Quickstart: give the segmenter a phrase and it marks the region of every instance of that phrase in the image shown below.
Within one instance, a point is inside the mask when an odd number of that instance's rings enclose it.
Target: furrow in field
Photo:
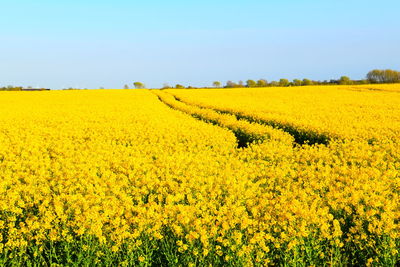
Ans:
[[[306,144],[312,145],[315,144],[322,144],[326,145],[330,142],[331,137],[325,134],[312,131],[306,129],[302,129],[291,124],[272,120],[267,120],[263,118],[258,118],[254,115],[251,115],[240,112],[239,111],[235,112],[231,110],[213,107],[211,108],[192,103],[182,99],[175,95],[173,95],[176,101],[180,102],[187,105],[198,108],[212,110],[217,113],[221,115],[225,115],[234,116],[237,120],[244,121],[249,123],[262,125],[271,127],[276,130],[283,131],[290,135],[294,138],[294,142],[301,145]]]
[[[267,140],[273,140],[292,145],[294,141],[293,137],[289,134],[279,129],[276,129],[270,126],[248,121],[249,120],[239,119],[235,116],[231,114],[226,114],[220,113],[212,109],[204,108],[192,105],[190,105],[178,100],[171,94],[164,92],[158,91],[154,93],[157,95],[161,102],[172,108],[183,112],[203,121],[215,124],[229,129],[234,133],[238,141],[238,148],[247,147],[250,143],[257,142],[261,142]]]

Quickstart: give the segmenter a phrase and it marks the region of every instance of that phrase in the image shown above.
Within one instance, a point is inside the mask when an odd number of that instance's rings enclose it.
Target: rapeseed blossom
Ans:
[[[36,92],[32,93],[4,92],[0,94],[0,245],[2,264],[32,263],[41,264],[51,263],[69,265],[77,262],[82,264],[137,265],[161,264],[178,265],[220,265],[263,266],[271,264],[338,265],[394,265],[399,262],[400,178],[399,106],[398,85],[372,85],[368,86],[245,89],[225,90],[170,90],[154,93],[148,90],[121,90]],[[309,139],[326,136],[328,143],[298,144],[299,136]],[[238,149],[238,138],[245,138],[249,143]]]

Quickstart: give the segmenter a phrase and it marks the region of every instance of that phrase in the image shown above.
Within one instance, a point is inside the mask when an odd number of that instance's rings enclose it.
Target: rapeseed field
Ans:
[[[394,266],[400,264],[400,85],[363,85],[225,89],[157,90],[102,90],[23,92],[0,92],[0,265],[123,266],[341,266],[345,265]]]

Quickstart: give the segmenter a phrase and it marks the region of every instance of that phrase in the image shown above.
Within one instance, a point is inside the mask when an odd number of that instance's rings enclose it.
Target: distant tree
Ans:
[[[99,87],[99,89],[104,89],[104,87]]]
[[[31,86],[26,87],[29,89],[33,89],[33,87]]]
[[[292,83],[293,83],[294,86],[302,86],[303,84],[303,82],[302,81],[298,79],[294,79]]]
[[[284,78],[280,79],[279,84],[279,86],[285,86],[283,87],[289,86],[290,83],[288,79],[282,79]]]
[[[279,82],[275,81],[271,81],[269,85],[273,87],[275,87],[279,86]]]
[[[164,83],[162,89],[167,89],[172,88],[168,83]]]
[[[380,70],[376,69],[371,71],[367,73],[367,79],[372,83],[396,83],[400,82],[400,73],[399,71],[391,70],[392,69]]]
[[[221,86],[221,82],[217,81],[214,81],[213,83],[213,87],[220,88]]]
[[[388,69],[384,71],[385,81],[385,82],[392,83],[396,83],[400,82],[400,72],[398,71]]]
[[[0,91],[21,91],[23,87],[19,86],[14,86],[10,85],[5,87],[0,87]]]
[[[20,86],[15,86],[9,85],[5,87],[0,87],[0,91],[20,91],[24,88]]]
[[[309,85],[313,85],[313,81],[309,79],[303,79],[303,85],[308,86]]]
[[[145,85],[141,82],[134,82],[133,84],[136,89],[141,89],[145,88]]]
[[[233,88],[239,86],[237,84],[231,81],[227,81],[226,84],[226,86],[224,87],[229,88]]]
[[[347,76],[341,76],[339,80],[339,84],[342,85],[348,85],[352,84],[352,83],[351,79]]]
[[[124,89],[129,89],[129,87],[126,83],[124,86]]]
[[[238,83],[238,87],[244,87],[244,83],[241,79]]]
[[[327,82],[329,81],[325,80],[320,81],[319,79],[318,84],[321,85],[325,85],[329,83]]]
[[[340,82],[338,80],[332,79],[329,81],[329,84],[337,84]]]
[[[268,84],[267,80],[263,79],[259,79],[257,82],[257,87],[264,87],[268,86]]]
[[[186,87],[180,84],[176,84],[175,88],[178,89],[183,89]]]
[[[250,79],[246,81],[246,86],[249,87],[256,87],[257,85],[257,83],[253,80]]]
[[[6,90],[9,91],[18,91],[22,90],[22,87],[19,87],[10,85],[8,86],[7,86]]]
[[[375,69],[376,70],[369,71],[367,75],[367,79],[372,83],[378,83],[383,82],[383,72],[384,71]]]

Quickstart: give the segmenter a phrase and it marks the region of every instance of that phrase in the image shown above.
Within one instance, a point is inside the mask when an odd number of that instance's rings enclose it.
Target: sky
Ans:
[[[400,69],[400,0],[365,1],[351,0],[290,0],[262,1],[250,0],[154,1],[115,0],[111,1],[75,0],[21,0],[0,0],[0,86],[15,85],[52,88],[122,88],[126,83],[131,87],[134,81],[141,81],[151,88],[179,84],[195,86],[211,86],[213,81],[235,81],[251,79],[278,80],[282,78],[308,78],[316,80],[329,80],[345,75],[353,79],[362,79],[370,69]]]

